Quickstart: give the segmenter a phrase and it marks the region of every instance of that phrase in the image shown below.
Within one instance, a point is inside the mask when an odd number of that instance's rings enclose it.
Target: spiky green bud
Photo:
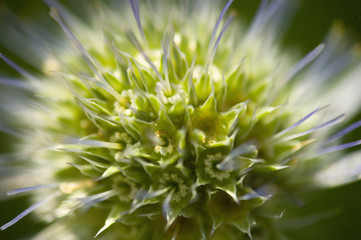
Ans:
[[[85,25],[60,6],[51,9],[51,14],[78,52],[54,50],[54,55],[49,54],[44,61],[42,74],[34,76],[24,73],[33,96],[29,103],[22,103],[23,108],[19,115],[21,142],[17,148],[19,158],[30,162],[35,175],[33,184],[50,184],[15,190],[13,194],[34,189],[34,197],[41,201],[28,209],[25,214],[37,208],[37,212],[54,222],[38,238],[43,239],[58,234],[55,239],[85,239],[95,235],[100,239],[249,239],[253,235],[255,239],[268,239],[278,229],[271,224],[283,210],[275,208],[277,197],[314,185],[313,178],[324,162],[334,158],[324,154],[360,143],[332,147],[325,139],[333,133],[329,131],[318,134],[320,130],[341,121],[343,115],[321,121],[318,113],[327,109],[311,95],[309,102],[296,96],[308,85],[302,78],[308,73],[313,76],[312,70],[302,70],[320,54],[324,46],[319,46],[298,63],[291,56],[280,52],[274,38],[276,21],[270,19],[279,6],[276,1],[261,11],[250,28],[244,30],[233,12],[226,14],[232,1],[228,1],[222,12],[213,2],[190,6],[172,2],[153,2],[149,9],[136,1],[130,1],[130,7],[121,2],[122,11],[104,7],[102,16],[94,16],[93,22]],[[1,228],[6,228],[22,218],[23,214]],[[11,65],[17,68],[10,60],[2,56]],[[38,189],[44,188],[44,196]]]

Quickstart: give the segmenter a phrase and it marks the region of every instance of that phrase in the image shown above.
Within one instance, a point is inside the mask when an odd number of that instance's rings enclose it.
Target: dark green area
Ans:
[[[299,225],[299,228],[291,228],[285,231],[289,239],[300,240],[339,240],[343,239],[352,240],[359,240],[361,235],[361,204],[361,181],[360,181],[333,189],[316,191],[301,198],[305,204],[304,206],[290,208],[289,211],[287,209],[284,215],[285,219],[289,219],[289,224]]]
[[[0,232],[0,239],[9,240],[31,239],[31,236],[39,231],[44,225],[37,219],[33,215],[29,215],[25,217],[14,226],[9,228],[4,231]],[[13,198],[0,202],[0,225],[3,225],[13,218],[19,213],[27,207],[30,202],[29,198],[25,196]]]
[[[357,0],[284,0],[293,6],[294,13],[291,13],[285,21],[288,26],[284,38],[284,43],[302,49],[304,53],[305,53],[311,50],[321,43],[333,24],[338,21],[345,29],[347,33],[357,42],[361,42],[361,1]],[[248,0],[240,0],[234,1],[234,5],[241,17],[245,16],[249,21],[256,11],[261,1],[257,0],[252,1]]]

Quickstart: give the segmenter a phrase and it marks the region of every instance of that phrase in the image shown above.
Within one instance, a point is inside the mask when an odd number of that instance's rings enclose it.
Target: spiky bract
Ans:
[[[42,76],[27,76],[33,97],[26,108],[20,114],[21,133],[20,158],[30,161],[35,173],[42,174],[35,179],[36,184],[52,184],[43,187],[50,198],[37,211],[56,223],[38,237],[54,236],[57,230],[60,239],[84,239],[95,234],[94,227],[98,227],[98,239],[249,239],[253,233],[255,238],[265,239],[273,236],[272,220],[282,212],[272,207],[258,208],[266,202],[272,202],[272,195],[289,191],[306,176],[312,176],[318,165],[308,168],[309,160],[322,161],[310,145],[317,141],[313,133],[338,121],[340,116],[319,125],[309,120],[326,107],[308,109],[309,115],[298,105],[287,104],[295,83],[290,80],[320,53],[323,47],[319,46],[295,67],[288,55],[280,53],[274,41],[274,22],[270,21],[273,13],[280,5],[276,2],[262,10],[251,27],[245,31],[238,21],[233,22],[234,12],[225,21],[214,1],[188,5],[171,2],[151,2],[147,5],[131,1],[131,6],[121,3],[123,10],[117,11],[104,7],[103,14],[94,17],[94,21],[85,25],[60,6],[51,9],[51,13],[78,52],[60,51],[44,60]],[[34,198],[44,199],[44,195],[37,193]]]

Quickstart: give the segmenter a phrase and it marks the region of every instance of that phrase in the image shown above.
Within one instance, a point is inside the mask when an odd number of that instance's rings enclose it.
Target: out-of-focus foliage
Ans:
[[[360,228],[361,224],[361,183],[357,182],[352,184],[328,190],[317,192],[304,196],[295,196],[295,200],[299,198],[305,203],[285,213],[283,217],[291,223],[294,215],[304,216],[304,220],[293,225],[300,227],[287,231],[287,235],[291,240],[302,239],[344,239],[357,240],[361,234]],[[316,1],[310,0],[299,0],[293,16],[290,16],[289,25],[286,31],[284,41],[284,46],[296,46],[306,53],[312,49],[321,42],[335,20],[341,22],[357,42],[361,40],[361,2],[357,0],[320,0]],[[11,9],[15,15],[30,17],[42,21],[44,14],[48,13],[48,8],[40,1],[14,0],[0,1],[0,25],[5,23],[1,22],[2,13]],[[24,233],[32,233],[41,228],[42,224],[28,216],[21,222],[4,232],[0,232],[0,239],[15,239],[28,238]],[[4,200],[4,196],[0,194],[0,226],[13,216],[14,210],[22,211],[29,203],[25,197],[20,197]],[[258,6],[260,1],[242,0],[234,3],[233,8],[238,9],[239,15],[250,21]],[[10,146],[9,141],[15,141],[6,134],[0,133],[0,152],[5,152]],[[1,61],[0,66],[0,71],[15,75],[19,74]],[[360,138],[361,130],[357,130],[346,141],[346,143]],[[0,45],[0,52],[8,54],[7,50]],[[5,173],[0,171],[0,182]],[[12,58],[21,65],[21,59]],[[361,119],[361,113],[356,118]],[[287,224],[286,220],[281,224]],[[0,86],[0,95],[2,90]]]

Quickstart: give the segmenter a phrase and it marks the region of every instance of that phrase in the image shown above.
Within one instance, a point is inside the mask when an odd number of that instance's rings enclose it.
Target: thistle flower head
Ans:
[[[235,13],[230,10],[231,0],[221,9],[218,2],[154,2],[142,3],[132,0],[128,4],[121,2],[117,8],[103,5],[101,13],[93,15],[94,20],[85,24],[59,4],[49,1],[51,17],[56,21],[66,37],[60,40],[58,45],[48,42],[50,50],[38,54],[43,58],[36,74],[27,73],[4,55],[0,57],[26,77],[27,83],[1,78],[2,84],[23,86],[32,96],[23,95],[16,114],[12,110],[16,103],[2,107],[18,120],[10,124],[19,138],[15,154],[18,160],[31,163],[28,171],[32,177],[24,188],[13,190],[10,194],[32,191],[36,203],[1,228],[5,230],[33,210],[53,224],[37,237],[43,240],[59,231],[59,239],[84,239],[94,234],[101,239],[221,239],[269,239],[277,229],[272,223],[283,211],[275,207],[279,197],[317,185],[327,172],[319,173],[324,163],[339,159],[341,154],[329,154],[360,144],[360,141],[339,145],[336,140],[360,125],[356,123],[337,133],[330,127],[342,120],[344,115],[325,114],[332,92],[319,96],[319,89],[323,81],[335,77],[338,69],[328,69],[341,58],[327,64],[334,48],[323,51],[324,45],[320,45],[299,61],[286,52],[281,52],[276,42],[278,21],[276,14],[283,6],[280,0],[263,4],[250,27],[241,26]],[[352,74],[345,81],[355,81]],[[351,61],[353,57],[349,54],[344,56]],[[346,177],[348,182],[355,175]],[[317,77],[318,83],[310,82]],[[305,90],[310,92],[304,97]]]

